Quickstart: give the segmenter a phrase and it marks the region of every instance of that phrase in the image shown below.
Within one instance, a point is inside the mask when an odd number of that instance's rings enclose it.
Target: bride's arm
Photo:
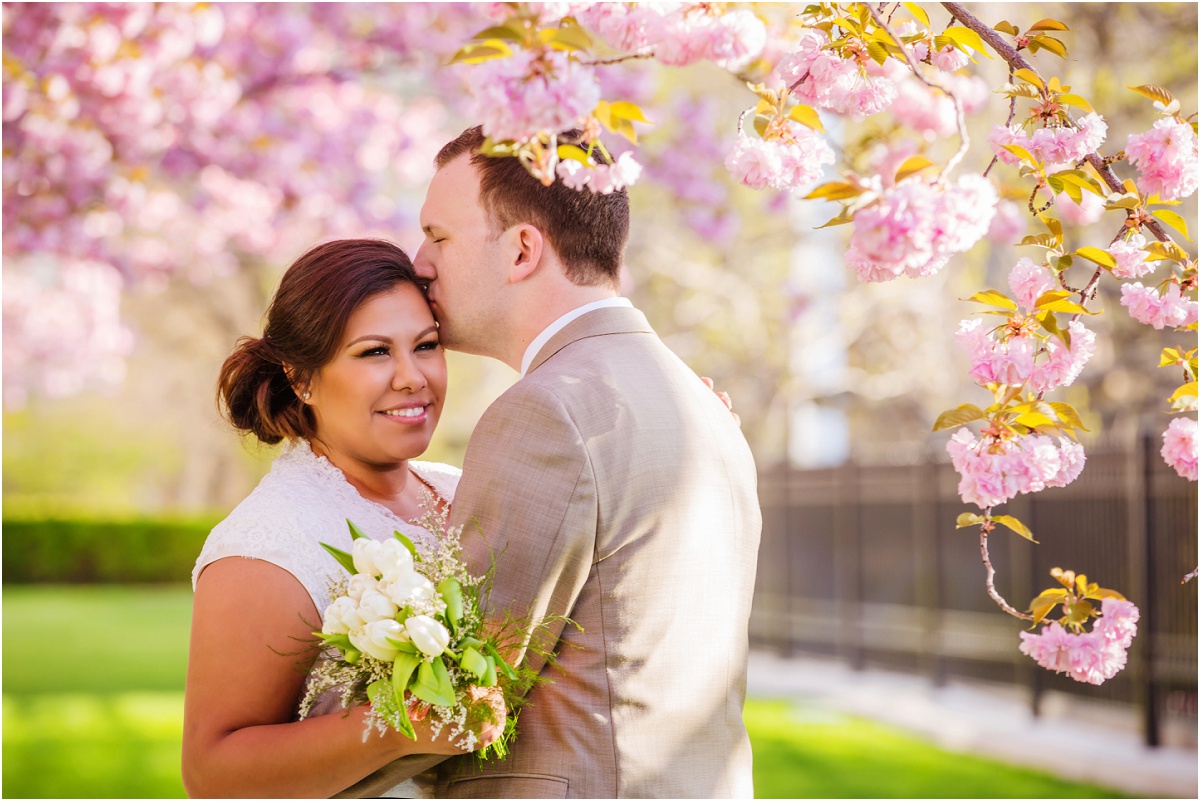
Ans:
[[[444,735],[431,743],[424,723],[416,723],[417,741],[391,731],[382,738],[374,733],[363,742],[365,706],[354,709],[348,716],[340,712],[293,722],[305,677],[316,654],[296,655],[320,620],[308,592],[292,574],[266,561],[234,557],[218,560],[206,568],[196,584],[185,701],[182,766],[184,786],[191,797],[272,797],[331,796],[399,757],[416,753],[459,754]]]

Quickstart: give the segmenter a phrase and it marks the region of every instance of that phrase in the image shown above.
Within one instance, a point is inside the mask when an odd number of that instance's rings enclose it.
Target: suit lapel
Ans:
[[[587,338],[612,334],[633,333],[654,333],[644,314],[637,309],[616,307],[596,309],[583,315],[570,323],[552,337],[539,351],[531,363],[526,375],[531,373],[561,350],[576,341]]]

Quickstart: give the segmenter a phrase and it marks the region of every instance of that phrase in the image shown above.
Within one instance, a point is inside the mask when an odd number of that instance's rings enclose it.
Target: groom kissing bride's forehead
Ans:
[[[439,797],[753,797],[750,744],[743,724],[748,622],[761,524],[753,457],[733,417],[708,387],[661,342],[643,314],[617,292],[629,225],[628,198],[623,190],[599,194],[535,180],[516,159],[480,155],[484,137],[477,126],[443,147],[420,219],[426,237],[414,260],[447,348],[493,357],[518,370],[522,377],[487,410],[470,439],[449,525],[478,526],[485,538],[466,538],[474,568],[488,566],[488,550],[500,554],[489,604],[536,620],[570,618],[577,626],[553,625],[558,670],[531,691],[512,751],[505,760],[480,763],[469,756],[451,758],[440,766]],[[524,658],[535,670],[543,667],[542,657],[530,651]]]

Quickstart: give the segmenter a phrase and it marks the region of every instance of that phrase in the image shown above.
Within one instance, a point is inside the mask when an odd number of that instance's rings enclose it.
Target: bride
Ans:
[[[322,613],[330,601],[326,580],[343,570],[318,543],[350,550],[347,517],[373,538],[385,539],[398,529],[414,540],[433,535],[407,521],[421,517],[420,491],[427,488],[441,505],[452,502],[460,471],[447,465],[412,461],[427,448],[441,412],[446,388],[446,366],[437,327],[408,257],[397,246],[378,240],[342,240],[319,245],[300,257],[286,272],[269,309],[262,339],[243,338],[221,368],[218,389],[220,403],[233,426],[267,444],[286,443],[259,486],[209,535],[193,571],[194,605],[186,689],[183,743],[183,781],[190,796],[332,796],[398,758],[414,754],[452,755],[462,753],[443,736],[434,741],[425,722],[416,723],[416,741],[396,732],[364,738],[366,705],[344,712],[334,703],[322,704],[329,713],[298,721],[297,710],[316,651],[301,647],[322,624]],[[383,793],[394,797],[429,796],[433,779],[418,775]],[[503,720],[480,731],[477,748],[491,744],[502,732]],[[415,762],[414,773],[439,759]]]

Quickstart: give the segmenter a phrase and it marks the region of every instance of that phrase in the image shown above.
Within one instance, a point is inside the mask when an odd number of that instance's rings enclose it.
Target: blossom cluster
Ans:
[[[1016,124],[995,126],[988,138],[997,157],[1004,163],[1015,166],[1020,160],[1016,155],[1005,149],[1003,145],[1015,145],[1024,148],[1045,164],[1047,171],[1052,172],[1069,168],[1102,145],[1107,135],[1107,124],[1100,115],[1093,113],[1084,114],[1072,127],[1066,125],[1045,127],[1035,130],[1032,135],[1026,133],[1022,126]]]
[[[987,509],[1000,505],[1020,494],[1037,492],[1049,487],[1062,487],[1074,481],[1082,471],[1086,458],[1081,445],[1066,438],[1052,438],[1038,433],[1002,439],[986,435],[978,439],[965,427],[955,432],[946,445],[953,465],[960,476],[958,492],[963,501]]]
[[[1130,163],[1139,170],[1138,186],[1145,195],[1156,194],[1163,200],[1174,200],[1188,197],[1196,191],[1200,166],[1197,147],[1197,136],[1191,125],[1171,118],[1161,118],[1146,133],[1129,135],[1124,152]]]
[[[1058,621],[1046,623],[1038,633],[1021,632],[1020,651],[1034,659],[1040,666],[1058,673],[1065,673],[1076,681],[1097,685],[1114,676],[1124,668],[1127,662],[1127,651],[1136,633],[1140,614],[1138,608],[1131,602],[1115,598],[1103,598],[1100,617],[1095,622],[1091,631],[1082,633],[1067,632]]]
[[[444,612],[446,604],[430,581],[415,570],[412,553],[397,539],[378,541],[360,537],[353,542],[352,558],[357,572],[349,578],[347,594],[335,599],[325,610],[322,633],[329,635],[346,635],[357,650],[383,662],[395,661],[404,643],[411,643],[428,657],[441,656],[450,641],[449,631],[433,616]],[[397,617],[407,607],[404,623],[398,622]]]
[[[969,374],[981,387],[992,383],[1025,387],[1037,393],[1072,384],[1095,351],[1095,334],[1076,319],[1068,323],[1069,347],[1056,337],[1040,333],[1034,319],[1017,313],[1006,323],[990,331],[981,319],[962,320],[955,336],[958,345],[969,354],[971,365]],[[1020,309],[1027,315],[1034,310],[1037,299],[1057,286],[1049,271],[1027,258],[1022,258],[1009,274],[1009,284]]]
[[[477,82],[472,111],[474,118],[479,120],[486,136],[499,141],[523,141],[543,130],[556,132],[577,127],[595,108],[601,97],[594,70],[558,50],[533,51],[521,49],[508,57],[489,60],[473,67],[473,80]]]
[[[721,13],[701,4],[673,4],[581,3],[576,12],[580,21],[617,50],[629,52],[651,51],[656,60],[669,66],[686,66],[706,59],[723,68],[735,71],[760,55],[767,43],[767,30],[762,20],[750,10],[736,9]]]
[[[885,71],[893,64],[903,70],[897,61],[891,60],[880,66],[867,56],[846,58],[831,49],[824,49],[830,42],[829,36],[819,29],[807,28],[801,32],[794,49],[782,58],[776,68],[777,74],[786,85],[793,88],[794,95],[800,100],[837,113],[862,117],[877,113],[890,107],[897,98],[896,81]]]
[[[1165,328],[1177,328],[1195,323],[1197,319],[1197,302],[1184,295],[1180,284],[1170,280],[1161,291],[1153,287],[1145,287],[1139,282],[1128,283],[1121,286],[1121,305],[1125,306],[1133,318],[1158,330]]]
[[[1160,262],[1149,259],[1149,254],[1144,250],[1146,243],[1145,237],[1139,233],[1132,233],[1127,237],[1119,239],[1106,249],[1116,262],[1116,266],[1111,269],[1113,275],[1119,278],[1139,278],[1155,270]]]
[[[994,215],[998,197],[995,189],[987,179],[977,175],[962,175],[954,185],[938,185],[917,176],[910,177],[882,191],[878,201],[858,211],[854,218],[854,228],[845,262],[855,270],[861,280],[874,282],[891,280],[902,275],[913,277],[929,275],[940,269],[952,254],[967,251],[986,234]]]
[[[1189,417],[1180,417],[1172,420],[1168,427],[1163,433],[1163,445],[1160,452],[1164,461],[1182,477],[1192,481],[1197,481],[1198,465],[1200,458],[1200,441],[1197,437],[1197,419]]]
[[[799,190],[810,185],[821,177],[824,165],[834,164],[835,158],[832,150],[821,135],[814,130],[791,120],[782,120],[779,134],[767,139],[740,130],[737,140],[725,159],[725,165],[732,175],[745,185],[758,189],[769,186],[775,189]]]

